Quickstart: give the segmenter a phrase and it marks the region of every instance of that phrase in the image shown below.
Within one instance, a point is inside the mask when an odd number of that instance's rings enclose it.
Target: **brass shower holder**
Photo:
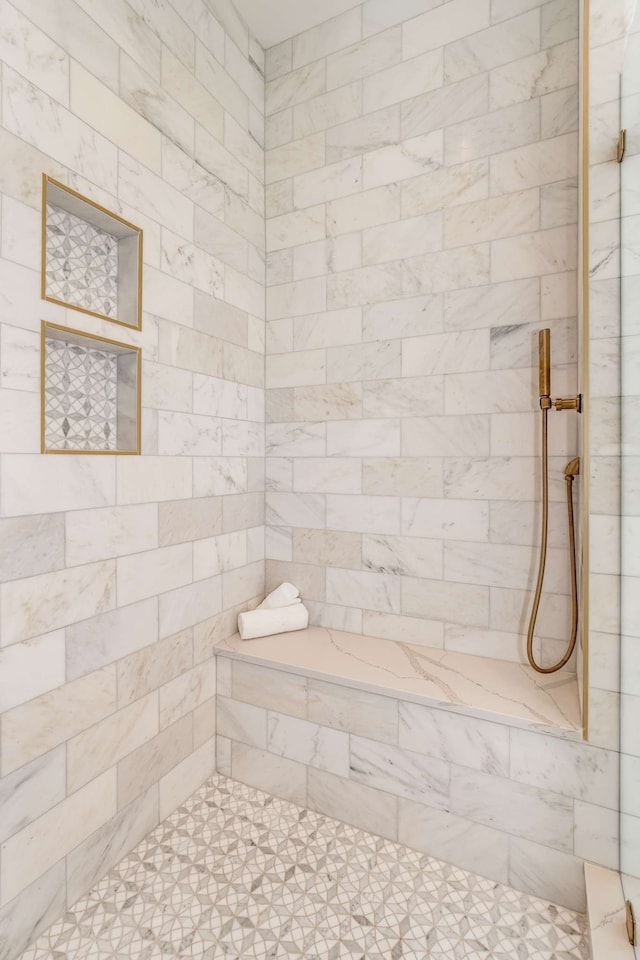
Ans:
[[[540,396],[540,409],[547,410],[553,408],[558,411],[569,410],[581,413],[583,408],[582,397],[582,393],[569,398],[559,398],[553,399],[549,396]]]

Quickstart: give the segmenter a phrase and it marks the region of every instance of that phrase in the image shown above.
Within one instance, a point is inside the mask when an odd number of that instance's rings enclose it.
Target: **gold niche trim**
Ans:
[[[142,351],[140,347],[107,338],[46,321],[41,321],[41,354],[40,358],[41,402],[41,453],[48,455],[78,455],[117,456],[137,456],[141,454],[142,423]],[[49,331],[55,331],[64,335],[60,339],[64,340],[66,335],[84,340],[111,345],[136,356],[136,418],[135,449],[117,450],[87,450],[47,448],[45,440],[46,422],[46,396],[45,387],[46,365],[46,339]]]
[[[143,230],[134,224],[61,182],[43,173],[42,180],[42,226],[41,242],[42,246],[41,261],[41,296],[43,300],[135,330],[142,330],[142,285],[143,263]],[[131,323],[116,317],[93,311],[57,298],[47,294],[47,206],[48,190],[50,186],[62,191],[75,200],[91,208],[103,217],[112,221],[137,239],[136,267],[137,273],[136,285],[137,297],[135,314],[137,322]]]

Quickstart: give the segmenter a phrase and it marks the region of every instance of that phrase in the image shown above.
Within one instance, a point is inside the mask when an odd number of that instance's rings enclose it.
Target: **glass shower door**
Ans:
[[[620,741],[620,860],[625,896],[632,903],[637,921],[636,941],[640,944],[640,4],[636,4],[634,19],[628,39],[621,84],[621,106],[622,128],[626,130],[625,154],[621,167],[621,528],[621,722]],[[636,956],[640,959],[640,946],[636,946]]]

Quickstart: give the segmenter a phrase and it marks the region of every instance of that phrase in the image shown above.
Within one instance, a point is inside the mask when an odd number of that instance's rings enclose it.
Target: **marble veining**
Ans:
[[[47,960],[64,956],[78,960],[194,958],[238,960],[301,957],[311,960],[415,960],[471,957],[498,960],[587,960],[589,953],[583,916],[443,862],[217,775],[162,823],[22,955],[22,960]]]
[[[335,630],[312,626],[305,631],[242,642],[237,634],[218,643],[217,652],[231,657],[360,688],[464,714],[577,740],[582,738],[576,680],[572,674],[548,679],[540,678],[526,665],[434,649]]]

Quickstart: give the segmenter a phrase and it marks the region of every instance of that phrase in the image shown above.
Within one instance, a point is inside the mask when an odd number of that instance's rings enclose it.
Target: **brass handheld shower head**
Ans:
[[[550,329],[546,328],[539,331],[539,394],[541,399],[550,397],[551,393],[551,370],[550,347]]]

